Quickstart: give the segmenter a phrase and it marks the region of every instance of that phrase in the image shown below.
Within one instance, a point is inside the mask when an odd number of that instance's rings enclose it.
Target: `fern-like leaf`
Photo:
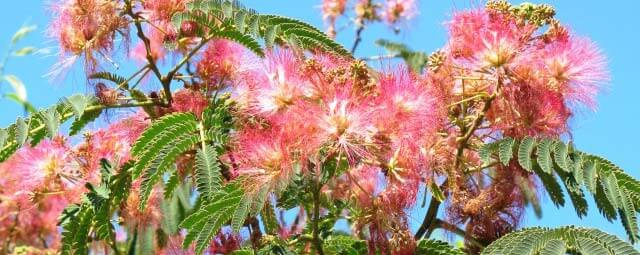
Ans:
[[[465,253],[461,250],[453,247],[446,242],[438,240],[432,239],[423,239],[418,242],[416,250],[417,254],[422,254],[445,255],[464,255]]]
[[[121,76],[120,75],[108,72],[98,72],[92,74],[87,78],[92,79],[98,79],[110,81],[117,85],[119,87],[127,89],[129,87],[126,78]]]
[[[639,232],[636,213],[640,210],[640,183],[611,162],[601,157],[584,153],[576,150],[571,146],[560,141],[543,138],[537,143],[532,142],[533,138],[525,138],[520,141],[520,147],[516,155],[518,164],[524,169],[531,167],[539,177],[552,200],[556,206],[564,205],[564,199],[562,190],[556,179],[556,175],[560,177],[565,186],[576,212],[579,217],[586,215],[588,209],[588,205],[585,199],[585,190],[591,192],[593,196],[599,211],[607,220],[614,220],[618,214],[631,242],[636,242],[639,238]],[[478,151],[481,159],[486,162],[497,155],[502,163],[511,158],[507,155],[510,151],[509,146],[513,141],[510,137],[482,146]],[[530,155],[535,150],[536,157]],[[495,146],[499,147],[497,153]]]
[[[568,252],[577,252],[581,254],[586,254],[635,255],[640,253],[629,244],[613,236],[596,229],[580,228],[572,226],[567,226],[553,229],[536,227],[523,229],[506,235],[490,244],[482,251],[481,255],[511,255],[534,254],[548,255],[555,254],[565,254]]]
[[[509,163],[513,156],[513,149],[516,143],[515,139],[509,138],[507,138],[500,141],[498,155],[501,163],[506,166],[510,164]]]
[[[217,154],[214,148],[208,144],[205,147],[199,150],[196,154],[196,166],[195,170],[196,184],[197,189],[203,199],[210,201],[211,196],[222,187],[222,176],[220,170],[220,165],[217,158]]]
[[[528,137],[524,139],[523,139],[518,149],[518,161],[521,166],[526,170],[530,172],[533,171],[532,153],[535,146],[536,141],[534,138]]]

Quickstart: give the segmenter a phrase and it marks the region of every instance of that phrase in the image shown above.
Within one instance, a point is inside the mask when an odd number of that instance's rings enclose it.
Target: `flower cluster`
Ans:
[[[406,229],[406,222],[402,210],[413,205],[421,181],[431,174],[426,163],[428,147],[444,120],[444,108],[439,94],[423,79],[411,73],[403,67],[387,72],[372,74],[362,62],[342,59],[326,55],[316,55],[304,61],[286,48],[269,53],[261,66],[242,73],[243,80],[234,85],[232,99],[237,100],[237,117],[244,120],[238,128],[229,156],[235,155],[236,174],[243,177],[246,191],[255,192],[261,187],[268,186],[275,193],[283,191],[296,174],[321,173],[324,161],[333,160],[343,162],[348,166],[344,178],[345,185],[336,184],[330,193],[343,194],[343,199],[349,199],[353,195],[369,213],[375,214],[388,212],[398,218],[393,224],[377,223],[381,233],[391,233],[386,231]],[[388,177],[382,180],[385,185],[369,184],[367,178],[351,179],[347,177],[365,170],[377,177],[376,172]],[[370,187],[366,192],[358,189],[362,186]],[[363,222],[362,227],[372,222]],[[382,219],[389,215],[375,217]]]
[[[503,1],[490,1],[484,9],[456,12],[448,25],[450,38],[445,47],[431,56],[426,76],[443,93],[449,105],[450,116],[456,119],[469,118],[472,122],[461,125],[453,123],[447,133],[461,133],[460,137],[468,144],[481,144],[503,136],[520,138],[530,136],[556,138],[569,133],[569,120],[576,110],[595,107],[595,96],[607,78],[604,58],[591,41],[573,35],[553,17],[553,10],[545,5],[528,6],[530,5],[512,6]],[[451,165],[456,166],[455,172],[448,174],[452,198],[448,213],[455,223],[467,223],[468,232],[476,238],[491,241],[514,229],[519,222],[525,201],[524,187],[535,187],[535,179],[518,167],[495,167],[491,182],[483,182],[484,171],[471,176],[472,180],[477,179],[482,185],[469,180],[469,175],[457,171],[482,165],[476,151],[464,149],[464,145],[450,140],[439,143],[434,152],[438,159],[434,164],[444,169]],[[463,157],[451,158],[446,155],[457,155]],[[524,182],[528,185],[516,185]]]
[[[199,122],[199,138],[207,137],[208,114],[223,108],[225,125],[220,144],[215,143],[224,183],[237,180],[248,198],[267,193],[269,206],[278,208],[281,196],[290,193],[289,188],[312,183],[299,196],[314,195],[314,213],[302,203],[296,205],[300,214],[290,225],[281,217],[272,221],[277,225],[264,240],[305,236],[307,220],[316,224],[320,214],[349,218],[353,234],[368,241],[368,250],[388,254],[413,254],[417,250],[406,210],[416,205],[421,188],[429,187],[435,199],[445,199],[447,223],[450,227],[460,225],[475,242],[490,242],[515,229],[523,216],[524,206],[536,197],[537,178],[517,165],[482,164],[478,147],[504,137],[524,138],[529,136],[555,138],[570,134],[569,119],[582,108],[596,108],[595,97],[607,78],[604,57],[592,41],[575,35],[554,18],[555,11],[547,5],[511,5],[503,1],[489,1],[485,8],[455,12],[447,26],[450,36],[442,49],[429,56],[426,70],[410,70],[401,64],[374,70],[363,61],[317,51],[306,52],[277,41],[262,60],[231,39],[198,38],[200,29],[195,21],[185,21],[179,27],[171,22],[174,15],[185,11],[190,0],[144,0],[140,1],[62,0],[53,6],[57,17],[49,32],[58,39],[63,56],[84,56],[89,66],[97,65],[96,53],[109,57],[119,33],[127,41],[129,28],[135,26],[139,40],[127,56],[145,62],[143,69],[116,87],[96,84],[96,103],[104,109],[137,106],[144,109],[126,117],[117,115],[114,123],[85,134],[82,140],[61,136],[21,149],[0,166],[0,239],[35,249],[59,249],[58,216],[66,206],[79,202],[88,184],[97,185],[101,180],[101,159],[106,159],[118,169],[133,159],[130,149],[153,120],[175,112],[193,113]],[[165,213],[171,201],[162,195],[163,185],[154,185],[148,200],[143,202],[142,177],[131,181],[128,197],[116,208],[112,218],[124,219],[117,230],[115,246],[137,236],[124,236],[133,233],[155,233],[158,242],[152,246],[161,254],[194,254],[194,246],[182,248],[180,243],[192,237],[177,227],[169,233],[163,232],[168,217],[189,215],[192,200],[199,195],[190,188],[199,185],[194,169],[197,147],[192,146],[177,154],[171,188],[186,186],[179,213]],[[357,1],[353,3],[356,24],[362,28],[365,22],[384,21],[393,27],[418,15],[416,0]],[[245,236],[220,230],[206,249],[210,253],[229,253],[241,247]],[[322,5],[323,18],[329,25],[329,36],[335,36],[335,22],[350,9],[348,0],[323,0]],[[138,76],[141,81],[148,72],[156,75],[164,90],[142,92],[131,85]],[[186,56],[167,76],[158,65],[168,54]],[[260,228],[257,218],[247,218],[252,243],[259,246]],[[176,82],[184,84],[180,89],[170,88]],[[141,211],[139,204],[146,202],[147,206]],[[470,243],[468,251],[479,248]],[[196,207],[208,201],[198,200]]]
[[[367,22],[383,21],[390,26],[395,26],[395,32],[399,31],[398,25],[414,18],[418,13],[417,0],[387,0],[380,2],[369,0],[357,0],[353,8],[353,13],[357,26],[362,26]],[[345,15],[349,1],[345,0],[323,0],[321,7],[323,19],[327,25],[327,34],[333,37],[337,35],[336,27],[336,23],[339,17]]]
[[[118,13],[123,9],[123,4],[118,1],[100,0],[62,0],[52,6],[54,14],[56,18],[52,23],[49,33],[58,40],[62,53],[66,55],[79,56],[84,54],[87,64],[94,65],[98,62],[93,55],[97,52],[102,55],[106,55],[113,49],[115,36],[119,32],[127,33],[128,25],[128,21]]]

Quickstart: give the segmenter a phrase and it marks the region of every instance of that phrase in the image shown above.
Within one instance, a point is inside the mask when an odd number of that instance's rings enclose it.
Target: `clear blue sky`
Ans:
[[[640,20],[637,13],[640,8],[640,1],[630,0],[612,1],[546,1],[556,7],[558,18],[579,34],[590,37],[601,47],[608,58],[612,78],[607,92],[599,96],[599,109],[594,113],[580,113],[572,122],[574,140],[580,150],[604,156],[619,165],[636,178],[640,179],[640,160],[638,156],[640,107],[633,105],[640,95],[639,76],[640,64]],[[37,25],[39,30],[22,41],[21,46],[52,47],[51,54],[11,59],[4,73],[17,75],[27,84],[28,99],[38,107],[50,105],[63,96],[76,92],[84,92],[88,90],[81,70],[72,71],[64,81],[51,82],[42,77],[58,59],[53,53],[57,52],[55,42],[43,35],[50,17],[45,5],[48,1],[25,0],[21,1],[6,1],[0,14],[0,55],[2,55],[13,33],[25,22]],[[408,43],[412,48],[431,52],[444,44],[446,32],[442,23],[449,19],[451,11],[466,8],[474,3],[482,5],[480,0],[431,0],[420,2],[420,16],[410,24],[409,33],[393,34],[385,25],[378,25],[368,28],[363,35],[364,39],[358,51],[359,56],[377,55],[385,52],[374,46],[373,41],[379,38],[386,38]],[[538,219],[529,211],[523,226],[542,225],[550,226],[571,224],[597,227],[626,239],[624,231],[619,222],[609,223],[600,216],[595,205],[591,202],[588,216],[579,220],[570,205],[560,209],[554,208],[546,198],[543,219]],[[321,27],[320,0],[244,0],[244,4],[264,13],[275,13],[301,19]],[[0,98],[0,126],[5,126],[14,121],[16,116],[22,114],[21,108],[14,103]],[[354,31],[347,27],[337,38],[347,46],[351,45]],[[423,213],[414,214],[413,225],[418,225]],[[1,83],[0,89],[3,93],[11,91],[6,83]],[[123,67],[125,74],[132,71]]]

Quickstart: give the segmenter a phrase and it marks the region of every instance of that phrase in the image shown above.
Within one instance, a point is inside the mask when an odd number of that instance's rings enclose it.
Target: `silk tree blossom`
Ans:
[[[322,8],[323,18],[325,21],[334,22],[336,18],[343,14],[344,14],[347,2],[347,0],[323,0],[322,3]]]
[[[29,244],[39,248],[43,245],[56,248],[58,244],[58,234],[57,224],[59,215],[67,205],[78,202],[84,190],[85,176],[91,174],[78,171],[74,163],[74,157],[65,139],[60,136],[50,141],[44,141],[35,147],[24,147],[5,162],[0,165],[0,175],[4,177],[0,182],[2,187],[0,205],[0,237],[4,240],[12,240],[16,242]],[[45,241],[38,240],[33,236],[39,236]]]
[[[155,22],[159,21],[166,22],[170,22],[172,18],[175,14],[186,10],[187,4],[193,0],[143,0],[142,3],[143,11],[147,13],[149,20]]]
[[[500,83],[503,96],[494,101],[488,117],[497,131],[519,137],[529,135],[558,136],[568,131],[567,123],[577,105],[586,105],[593,108],[596,94],[600,89],[600,85],[606,81],[605,61],[599,50],[588,40],[572,35],[556,21],[552,22],[546,34],[537,34],[538,25],[525,21],[511,13],[506,13],[490,9],[455,12],[453,20],[449,23],[450,39],[445,50],[446,60],[439,71],[430,73],[432,80],[442,79],[442,86],[449,86],[443,76],[463,77],[455,82],[456,86],[449,98],[467,97],[483,93],[494,93]]]
[[[268,186],[271,191],[281,191],[287,186],[289,181],[295,174],[295,162],[292,154],[293,146],[292,140],[297,138],[289,134],[275,130],[259,130],[253,129],[242,131],[238,136],[237,146],[233,153],[242,157],[237,157],[238,169],[235,169],[240,176],[250,177],[246,186],[247,192],[257,192],[261,187]]]
[[[59,42],[62,54],[79,56],[84,54],[87,63],[95,65],[97,61],[94,56],[95,51],[105,55],[113,49],[117,31],[127,32],[128,21],[119,14],[123,7],[123,3],[118,1],[100,0],[60,0],[53,3],[52,7],[54,18],[48,32],[53,37],[57,38]]]
[[[166,42],[168,36],[165,31],[161,31],[156,27],[149,28],[149,32],[145,34],[149,40],[149,54],[154,63],[165,58],[167,51],[164,46],[165,40]],[[147,63],[147,49],[145,43],[141,41],[136,44],[133,49],[129,53],[130,57],[142,63]],[[169,33],[173,33],[170,26],[163,25],[159,25],[164,27]],[[167,24],[166,22],[161,24]]]
[[[375,142],[372,136],[373,127],[371,122],[372,116],[370,111],[355,100],[342,96],[337,96],[318,107],[311,111],[315,111],[315,116],[314,120],[319,130],[318,136],[327,143],[332,152],[345,157],[352,165],[358,160],[368,158],[373,158],[371,152],[367,150],[367,147],[373,147]],[[308,109],[314,109],[309,107]]]
[[[146,116],[143,112],[139,112],[130,116],[124,117],[119,121],[112,124],[104,128],[85,135],[85,140],[75,148],[81,167],[91,173],[99,173],[101,159],[108,159],[114,166],[120,166],[131,159],[130,151],[131,147],[150,123]],[[99,180],[99,176],[94,176],[95,180]]]
[[[327,34],[332,37],[336,36],[335,24],[338,17],[344,14],[347,2],[347,0],[323,0],[321,8],[322,12],[322,17],[326,24],[328,25]]]
[[[182,89],[174,93],[173,97],[174,101],[172,105],[172,110],[179,112],[190,112],[194,114],[197,118],[201,118],[204,111],[208,106],[209,102],[205,96],[201,92],[191,89]]]
[[[595,99],[601,84],[607,81],[609,76],[606,70],[606,61],[600,50],[589,39],[572,36],[565,41],[560,39],[548,45],[541,54],[541,72],[547,80],[547,86],[552,90],[560,92],[570,101],[588,106],[593,108],[596,106]]]
[[[246,69],[252,60],[244,48],[240,45],[234,42],[224,39],[217,39],[209,42],[196,65],[196,72],[203,81],[205,86],[215,88],[221,86],[223,82],[238,78],[237,75]]]
[[[273,52],[268,55],[265,62],[265,68],[262,75],[265,79],[253,85],[254,87],[256,99],[253,107],[257,113],[269,115],[279,111],[286,110],[289,106],[293,105],[295,101],[303,97],[308,90],[308,81],[301,74],[298,69],[300,64],[293,52],[287,50],[283,50],[278,52]]]
[[[417,6],[417,2],[414,0],[386,0],[383,13],[382,15],[385,21],[389,24],[395,24],[403,20],[409,20],[415,17],[418,13]]]

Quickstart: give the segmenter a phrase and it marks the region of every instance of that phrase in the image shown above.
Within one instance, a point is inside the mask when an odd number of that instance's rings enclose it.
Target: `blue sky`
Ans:
[[[559,19],[577,33],[589,37],[599,45],[608,58],[611,78],[607,91],[599,96],[599,107],[597,111],[579,113],[572,121],[573,138],[578,148],[584,151],[604,156],[620,166],[636,178],[640,179],[640,160],[637,155],[637,147],[640,143],[639,126],[640,107],[633,105],[640,94],[639,77],[640,63],[640,50],[637,45],[640,38],[640,19],[636,16],[640,6],[640,1],[630,0],[613,1],[546,1],[556,7]],[[58,59],[54,54],[57,50],[55,42],[44,35],[50,17],[46,5],[47,1],[26,0],[21,1],[7,1],[0,12],[0,55],[3,56],[13,33],[25,23],[38,25],[38,30],[20,42],[20,46],[34,46],[40,48],[50,48],[50,53],[10,59],[5,69],[5,74],[15,74],[23,80],[27,87],[28,99],[40,108],[56,102],[59,98],[74,92],[87,92],[88,88],[81,69],[73,69],[64,80],[51,81],[43,76]],[[431,0],[420,2],[420,15],[408,25],[408,31],[395,36],[386,25],[375,25],[364,30],[362,46],[358,49],[358,56],[380,55],[385,52],[373,44],[376,39],[383,38],[405,42],[415,49],[431,52],[442,46],[446,39],[446,32],[442,23],[449,19],[452,11],[483,4],[479,0]],[[579,220],[570,205],[557,210],[546,198],[542,219],[536,219],[529,210],[523,226],[541,225],[552,226],[571,224],[596,227],[625,238],[624,230],[619,222],[609,223],[600,216],[594,204],[590,202],[589,215]],[[274,13],[294,17],[321,27],[320,0],[246,0],[240,2],[263,13]],[[24,111],[17,105],[5,99],[0,99],[0,126],[6,126]],[[337,39],[347,46],[351,47],[354,30],[350,27],[342,30]],[[423,212],[414,213],[412,224],[417,225],[421,220]],[[1,94],[12,91],[6,83],[0,83]],[[132,71],[125,67],[132,65],[124,63],[121,71],[126,74]]]

